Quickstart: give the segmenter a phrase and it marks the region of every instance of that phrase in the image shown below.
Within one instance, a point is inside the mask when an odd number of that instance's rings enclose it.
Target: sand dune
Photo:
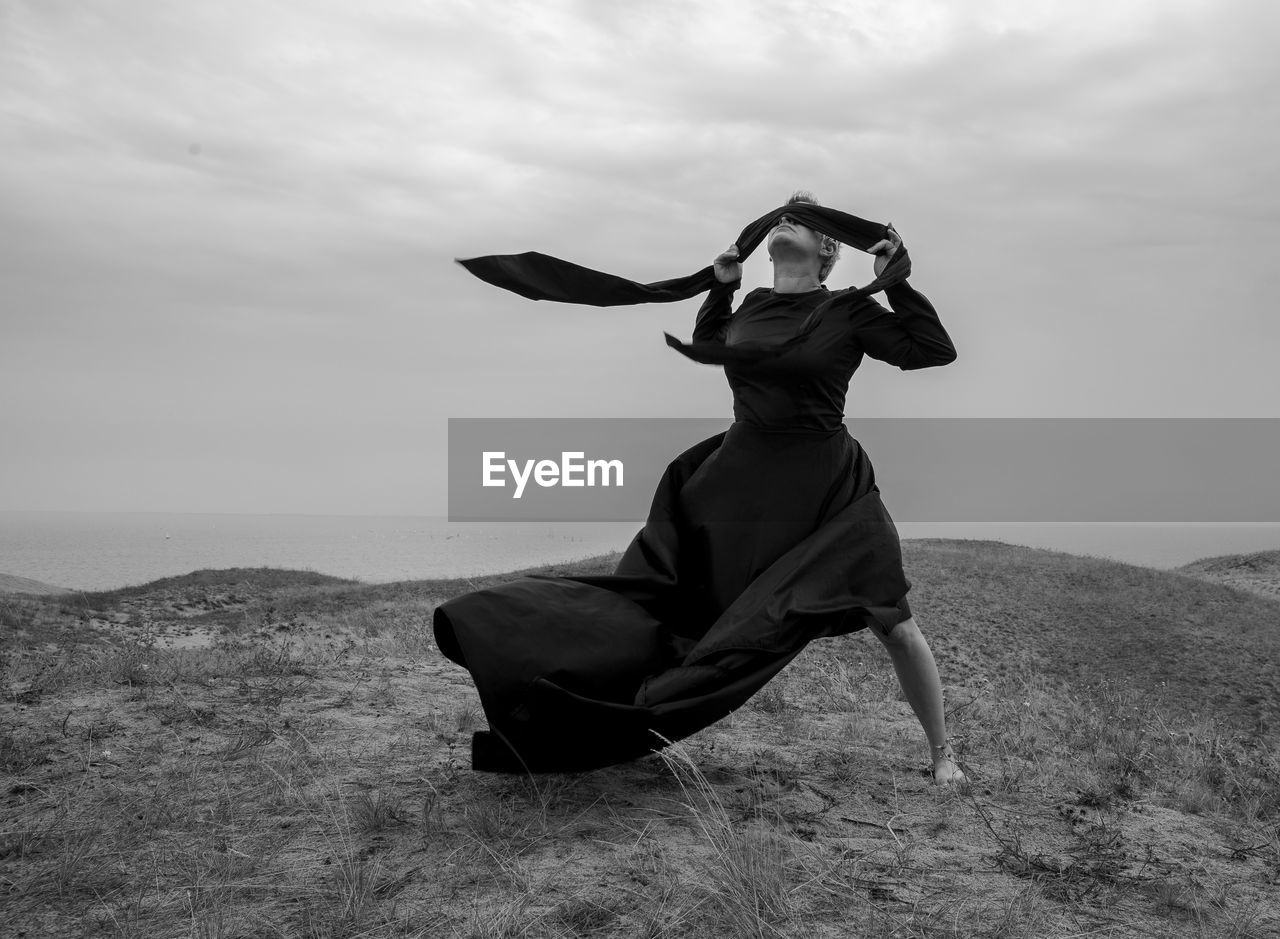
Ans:
[[[1227,555],[1200,559],[1176,569],[1181,573],[1244,590],[1273,599],[1280,599],[1280,549],[1246,554]]]
[[[54,594],[68,592],[67,588],[52,585],[33,579],[12,575],[0,573],[0,593],[45,594]]]

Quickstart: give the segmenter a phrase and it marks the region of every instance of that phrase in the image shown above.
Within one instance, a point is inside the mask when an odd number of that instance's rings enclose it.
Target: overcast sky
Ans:
[[[897,225],[914,258],[912,283],[933,300],[960,353],[950,367],[909,373],[869,359],[851,382],[849,417],[1280,417],[1280,259],[1279,4],[1265,0],[983,0],[737,0],[726,2],[224,0],[218,3],[0,1],[0,509],[443,514],[448,417],[732,416],[723,372],[687,361],[664,344],[663,330],[688,338],[699,302],[606,309],[531,302],[471,279],[451,258],[536,249],[644,281],[700,269],[751,220],[805,187],[830,206]],[[828,284],[839,287],[870,280],[870,259],[847,248]],[[747,262],[746,287],[768,283],[763,250]]]

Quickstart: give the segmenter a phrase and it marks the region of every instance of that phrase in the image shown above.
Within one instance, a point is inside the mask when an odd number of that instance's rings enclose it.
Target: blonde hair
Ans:
[[[840,256],[841,243],[833,237],[828,235],[819,233],[822,247],[832,247],[832,253],[824,257],[818,275],[820,283],[824,282]],[[821,205],[812,192],[805,190],[796,190],[787,201],[787,205],[799,203],[817,205]]]

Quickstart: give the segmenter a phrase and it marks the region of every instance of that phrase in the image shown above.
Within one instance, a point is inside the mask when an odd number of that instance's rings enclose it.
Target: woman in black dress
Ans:
[[[699,311],[691,345],[667,341],[693,359],[722,363],[733,393],[735,421],[728,430],[689,449],[670,464],[655,494],[650,514],[612,575],[526,578],[451,600],[436,609],[436,639],[445,654],[471,670],[491,727],[472,742],[475,768],[505,771],[577,770],[623,761],[702,728],[740,706],[813,639],[871,628],[887,649],[906,696],[927,737],[935,781],[951,784],[964,778],[946,738],[941,686],[933,656],[910,611],[897,532],[879,497],[871,462],[843,424],[848,382],[866,354],[906,370],[948,364],[956,352],[931,303],[904,282],[910,264],[893,227],[874,227],[885,237],[863,249],[874,255],[877,284],[893,263],[900,278],[883,288],[893,313],[859,290],[831,291],[822,284],[839,254],[839,241],[805,224],[828,225],[831,217],[868,222],[820,208],[809,193],[795,193],[785,207],[758,221],[771,226],[765,241],[774,269],[774,288],[753,290],[731,311],[742,270],[736,244],[714,260],[714,283]]]

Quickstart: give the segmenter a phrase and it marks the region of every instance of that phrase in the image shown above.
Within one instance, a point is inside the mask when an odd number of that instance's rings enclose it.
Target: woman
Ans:
[[[820,206],[803,191],[755,223],[705,273],[642,286],[534,254],[463,262],[474,274],[528,296],[600,304],[678,299],[711,284],[688,345],[668,337],[668,343],[695,360],[723,365],[734,396],[734,425],[676,457],[660,482],[647,520],[612,575],[561,578],[531,577],[448,601],[435,611],[435,638],[447,656],[470,668],[491,726],[473,741],[473,763],[479,770],[573,770],[619,762],[702,728],[738,707],[814,639],[871,628],[888,650],[900,682],[927,738],[935,781],[948,784],[964,779],[946,739],[941,688],[933,656],[910,611],[896,530],[879,497],[871,462],[842,423],[847,384],[866,354],[908,370],[950,363],[956,353],[930,302],[905,283],[910,264],[897,232]],[[823,284],[839,253],[839,239],[874,254],[876,281],[864,288],[830,291]],[[751,291],[734,314],[731,301],[741,278],[741,259],[763,237],[774,267],[774,288]],[[870,298],[883,288],[893,314]]]

